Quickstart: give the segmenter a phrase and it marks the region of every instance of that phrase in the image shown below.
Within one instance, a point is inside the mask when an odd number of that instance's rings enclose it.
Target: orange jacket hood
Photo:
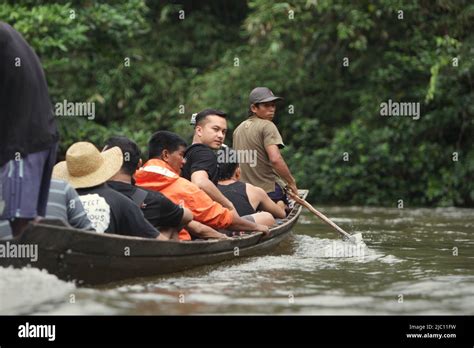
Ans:
[[[213,200],[202,190],[196,185],[190,181],[179,176],[168,164],[161,160],[157,159],[151,159],[135,173],[136,185],[155,191],[159,191],[176,204],[183,206],[191,211],[195,220],[216,229],[227,228],[232,224],[233,218],[232,212]]]
[[[136,184],[141,187],[148,188],[155,190],[161,191],[168,187],[180,178],[180,177],[167,163],[160,159],[152,159],[147,161],[143,166],[136,171],[135,176]]]

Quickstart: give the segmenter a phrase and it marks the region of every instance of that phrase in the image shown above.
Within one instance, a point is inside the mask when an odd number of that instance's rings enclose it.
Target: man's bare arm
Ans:
[[[181,220],[180,226],[186,225],[193,220],[194,217],[192,213],[189,209],[185,208],[183,208],[183,216]]]
[[[197,237],[204,239],[230,239],[225,234],[221,233],[210,227],[197,221],[193,220],[193,221],[189,222],[186,227],[191,234]]]
[[[215,201],[219,203],[226,208],[230,210],[235,210],[235,208],[231,201],[226,198],[220,191],[212,181],[210,181],[207,172],[203,170],[193,172],[191,176],[191,181],[204,191]]]
[[[256,194],[259,199],[259,204],[262,209],[263,210],[268,212],[272,214],[275,218],[279,218],[282,219],[286,217],[286,214],[284,209],[270,199],[266,192],[262,189],[258,187],[252,187],[251,189],[255,190]]]
[[[232,223],[229,227],[229,229],[239,231],[250,231],[263,232],[264,234],[268,234],[269,230],[268,226],[257,224],[255,223],[238,216],[234,215]]]
[[[267,145],[266,149],[269,159],[273,167],[279,176],[286,181],[291,190],[297,193],[298,191],[295,180],[281,154],[280,150],[277,145]]]

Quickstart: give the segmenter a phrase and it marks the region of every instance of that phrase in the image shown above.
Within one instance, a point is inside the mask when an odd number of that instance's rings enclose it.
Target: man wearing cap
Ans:
[[[241,163],[242,180],[246,182],[264,189],[273,201],[287,203],[287,198],[281,187],[277,182],[283,179],[292,191],[297,192],[296,182],[282,156],[279,150],[285,146],[281,136],[276,126],[273,122],[276,108],[276,101],[282,100],[282,98],[274,95],[272,91],[266,87],[257,87],[250,92],[249,99],[249,118],[240,124],[235,130],[233,134],[233,146],[235,150],[257,151],[257,163],[253,166],[247,163]]]
[[[53,178],[68,181],[70,185],[76,189],[89,219],[97,232],[126,235],[164,240],[170,239],[170,236],[159,232],[146,220],[140,208],[125,196],[109,187],[106,182],[121,169],[123,162],[123,154],[119,147],[113,147],[101,153],[94,145],[88,142],[79,142],[70,146],[66,153],[66,160],[55,165],[53,172]]]

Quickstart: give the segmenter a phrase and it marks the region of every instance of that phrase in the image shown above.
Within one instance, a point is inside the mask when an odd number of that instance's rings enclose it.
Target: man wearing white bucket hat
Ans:
[[[88,216],[97,232],[101,232],[165,240],[170,239],[170,236],[166,236],[153,227],[144,217],[139,207],[125,196],[107,186],[106,181],[116,174],[121,168],[123,161],[122,151],[117,146],[101,153],[93,144],[86,142],[79,142],[70,146],[66,153],[66,160],[55,165],[53,172],[53,178],[67,180],[78,192]]]

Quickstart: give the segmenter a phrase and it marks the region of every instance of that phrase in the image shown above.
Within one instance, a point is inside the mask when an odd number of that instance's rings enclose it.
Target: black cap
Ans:
[[[274,95],[272,91],[269,88],[265,87],[255,87],[250,93],[249,97],[249,101],[250,105],[260,103],[275,101],[283,100],[283,98]]]

